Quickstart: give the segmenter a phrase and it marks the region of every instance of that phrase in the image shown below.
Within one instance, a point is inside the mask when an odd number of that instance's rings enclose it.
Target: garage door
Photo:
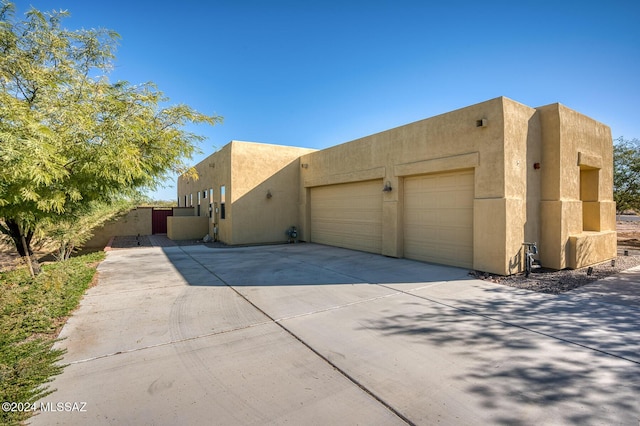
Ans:
[[[381,253],[382,233],[382,180],[370,181],[317,187],[311,188],[311,241],[318,243],[377,253]]]
[[[461,172],[437,174],[406,178],[404,186],[405,195],[404,202],[404,257],[413,259],[469,268],[473,267],[473,217],[474,177],[473,170]]]

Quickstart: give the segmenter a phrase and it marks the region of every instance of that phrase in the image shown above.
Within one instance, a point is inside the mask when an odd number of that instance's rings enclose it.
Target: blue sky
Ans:
[[[192,159],[194,164],[233,139],[316,148],[321,149],[503,95],[532,107],[558,102],[611,126],[613,137],[640,138],[640,1],[620,0],[578,2],[574,0],[538,1],[380,1],[207,0],[158,1],[17,0],[20,15],[31,5],[40,10],[65,9],[72,14],[63,24],[70,28],[110,28],[122,35],[112,80],[126,80],[134,84],[152,81],[169,97],[172,104],[185,103],[204,113],[223,115],[225,124],[190,128],[208,138],[201,146],[203,154]],[[168,187],[151,194],[155,199],[176,199],[172,181]]]

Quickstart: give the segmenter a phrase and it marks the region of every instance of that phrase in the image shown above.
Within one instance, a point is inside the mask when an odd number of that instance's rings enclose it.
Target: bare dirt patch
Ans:
[[[618,248],[621,249],[637,250],[640,251],[640,221],[619,221],[617,224],[617,228]]]
[[[15,249],[1,242],[0,243],[0,272],[13,269],[21,265],[28,265],[20,257],[15,251]],[[34,253],[33,257],[41,263],[45,262],[49,260],[49,251],[37,250]]]

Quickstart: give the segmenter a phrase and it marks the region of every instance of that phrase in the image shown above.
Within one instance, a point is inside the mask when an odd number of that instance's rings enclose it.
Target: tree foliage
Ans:
[[[19,242],[23,235],[29,243],[38,224],[76,217],[95,203],[109,203],[116,199],[156,186],[172,173],[183,173],[188,170],[186,162],[196,151],[201,137],[183,129],[188,123],[207,123],[212,125],[222,120],[219,116],[201,114],[187,105],[164,106],[167,100],[153,83],[135,85],[122,81],[111,83],[108,78],[119,36],[113,31],[101,29],[71,31],[63,28],[60,22],[69,15],[61,10],[45,13],[32,8],[25,15],[25,20],[16,20],[14,4],[3,1],[0,8],[0,219],[0,231],[11,236],[20,254],[25,255]]]
[[[102,226],[108,222],[128,212],[136,206],[135,200],[121,199],[109,203],[95,202],[84,206],[83,210],[77,210],[72,213],[59,216],[51,220],[45,220],[42,224],[43,244],[52,243],[55,248],[53,255],[59,261],[69,259],[74,251],[89,241],[94,234],[94,230]]]
[[[616,202],[618,211],[633,210],[640,213],[640,140],[634,138],[633,140],[626,140],[622,137],[615,140],[614,149],[614,201]]]

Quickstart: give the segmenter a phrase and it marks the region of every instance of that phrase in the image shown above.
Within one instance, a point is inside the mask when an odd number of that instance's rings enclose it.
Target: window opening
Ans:
[[[209,218],[213,218],[213,188],[210,188],[209,191],[209,204],[208,208],[209,212]]]
[[[580,168],[580,200],[582,203],[582,215],[583,231],[600,231],[599,197],[599,169],[587,168]]]
[[[223,184],[220,188],[220,219],[226,219],[226,212],[225,208],[226,200],[225,201],[226,195],[225,187]]]

